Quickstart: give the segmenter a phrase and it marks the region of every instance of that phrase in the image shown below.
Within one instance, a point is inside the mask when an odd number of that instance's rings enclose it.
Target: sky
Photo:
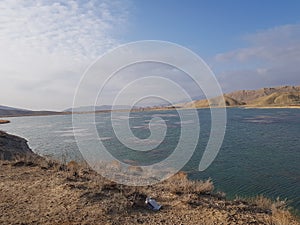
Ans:
[[[72,106],[75,93],[85,71],[98,57],[119,46],[131,42],[145,40],[161,40],[175,43],[189,49],[201,57],[210,66],[224,93],[236,90],[285,85],[300,85],[300,2],[296,0],[283,1],[261,0],[244,1],[236,0],[219,1],[215,0],[152,0],[73,0],[68,1],[48,0],[1,0],[0,5],[0,105],[39,110],[63,110]],[[111,96],[115,94],[131,80],[140,78],[146,73],[150,76],[157,73],[158,69],[166,76],[167,71],[179,72],[174,69],[168,69],[166,65],[152,65],[146,64],[123,70],[118,74],[119,78],[106,89],[106,98],[100,100],[105,104],[111,104]],[[189,94],[194,98],[201,95],[199,91],[184,74],[176,80],[189,90]],[[136,93],[156,85],[152,83],[140,85],[134,89]],[[172,94],[172,97],[180,101],[182,97]],[[124,96],[123,103],[128,104]],[[85,104],[83,96],[81,103]]]

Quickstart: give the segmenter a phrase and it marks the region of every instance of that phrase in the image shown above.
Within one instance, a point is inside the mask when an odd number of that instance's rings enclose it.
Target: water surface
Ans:
[[[201,131],[198,144],[194,155],[184,168],[189,174],[192,179],[203,179],[211,177],[217,190],[224,191],[230,198],[236,195],[247,196],[254,196],[260,194],[273,198],[279,197],[288,199],[296,209],[300,209],[300,109],[236,109],[227,109],[227,127],[224,141],[219,153],[212,165],[204,172],[197,171],[198,165],[208,140],[210,132],[210,109],[202,109],[198,110]],[[129,124],[136,137],[144,139],[150,136],[149,121],[155,116],[159,116],[164,120],[167,127],[166,137],[154,150],[146,152],[137,152],[125,147],[115,136],[111,125],[110,114],[106,113],[97,114],[94,122],[84,127],[73,127],[71,115],[53,116],[25,117],[9,118],[11,124],[1,125],[1,129],[24,137],[29,140],[29,144],[32,149],[42,155],[50,155],[63,160],[78,159],[82,157],[77,147],[73,132],[86,141],[87,145],[95,144],[90,128],[96,126],[101,141],[115,157],[121,160],[136,161],[141,165],[145,165],[160,161],[172,153],[178,142],[183,124],[193,123],[193,120],[180,121],[176,111],[162,111],[160,112],[138,112],[130,114]],[[127,120],[125,114],[120,113],[119,117],[115,118],[114,124],[122,124],[122,120]],[[80,121],[85,124],[91,122],[86,119],[87,115],[81,114]],[[156,145],[154,139],[148,145]]]

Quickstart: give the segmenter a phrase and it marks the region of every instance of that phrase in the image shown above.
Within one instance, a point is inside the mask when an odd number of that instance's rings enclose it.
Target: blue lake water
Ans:
[[[223,144],[216,158],[207,170],[203,172],[198,172],[198,166],[209,137],[211,117],[209,109],[198,109],[201,130],[198,144],[193,156],[183,169],[189,173],[191,179],[201,179],[212,178],[217,190],[224,191],[230,198],[236,195],[245,196],[254,196],[260,194],[273,198],[279,197],[288,199],[293,207],[300,210],[300,109],[237,109],[227,109],[227,126]],[[1,125],[0,129],[23,137],[29,140],[29,144],[32,149],[42,155],[50,155],[59,159],[75,159],[80,160],[82,157],[78,149],[74,136],[73,131],[88,143],[86,148],[94,142],[89,128],[74,127],[71,115],[57,116],[25,117],[9,118],[10,124]],[[97,114],[94,123],[89,124],[92,128],[95,124],[102,142],[112,155],[121,160],[134,161],[141,165],[145,165],[157,162],[167,157],[175,148],[181,133],[181,125],[195,122],[191,120],[181,121],[176,111],[159,111],[154,112],[136,112],[130,114],[129,124],[134,135],[140,139],[148,138],[150,134],[148,124],[152,117],[160,116],[165,122],[167,127],[165,139],[154,149],[146,152],[134,151],[124,146],[115,135],[111,125],[110,114],[106,113]],[[77,117],[83,124],[87,124],[87,114],[82,114]],[[117,120],[127,119],[124,113],[119,113]],[[156,145],[152,142],[148,145]],[[184,112],[189,113],[189,109]]]

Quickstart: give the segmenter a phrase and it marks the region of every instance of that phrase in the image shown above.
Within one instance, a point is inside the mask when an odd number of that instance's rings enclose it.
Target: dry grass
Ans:
[[[280,198],[278,198],[274,201],[262,195],[260,195],[253,198],[250,198],[249,201],[254,204],[260,208],[268,210],[277,209],[286,209],[287,205],[287,201],[285,200],[280,200]]]
[[[287,202],[286,200],[282,200],[278,197],[275,201],[268,198],[262,195],[260,195],[253,198],[248,199],[247,201],[264,210],[269,211],[271,212],[271,216],[265,219],[265,223],[269,225],[285,225],[300,224],[294,220],[293,219],[293,215],[290,213]]]
[[[289,211],[276,208],[277,207],[273,205],[272,208],[272,215],[271,219],[272,223],[270,224],[279,225],[290,225],[290,223],[292,216],[290,212]]]
[[[0,224],[120,224],[240,224],[267,224],[271,225],[297,224],[289,212],[283,210],[280,201],[273,203],[263,197],[259,197],[251,203],[238,203],[217,197],[211,180],[203,181],[193,181],[189,180],[186,173],[180,172],[169,179],[154,185],[143,187],[133,187],[117,184],[102,177],[86,165],[72,161],[66,164],[61,164],[54,160],[46,159],[34,162],[34,166],[29,166],[30,160],[24,159],[20,161],[0,163],[1,186],[0,191]],[[146,196],[152,196],[156,201],[164,207],[158,212],[152,212],[145,203]],[[255,208],[273,206],[272,214],[263,212]],[[134,172],[138,172],[138,169],[134,168]]]
[[[181,194],[185,193],[204,194],[210,194],[214,190],[214,186],[211,180],[212,179],[209,179],[205,181],[197,181],[189,180],[186,173],[182,172],[179,172],[179,173],[175,175],[166,181],[164,184],[172,193]]]

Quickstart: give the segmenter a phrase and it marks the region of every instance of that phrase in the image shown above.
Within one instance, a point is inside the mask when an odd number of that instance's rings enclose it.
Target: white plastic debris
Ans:
[[[145,202],[149,207],[151,209],[155,211],[158,211],[161,207],[162,206],[158,204],[155,200],[150,197],[147,197]]]

